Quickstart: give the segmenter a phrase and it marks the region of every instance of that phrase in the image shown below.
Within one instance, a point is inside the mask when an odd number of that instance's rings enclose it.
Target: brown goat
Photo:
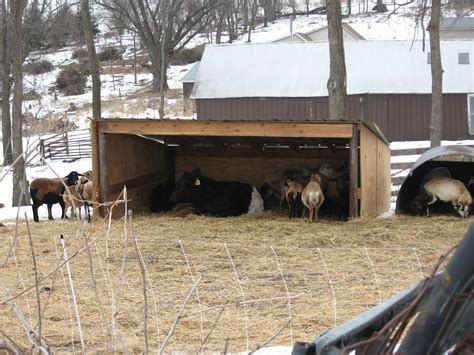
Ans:
[[[304,205],[308,208],[309,212],[309,222],[313,222],[318,219],[318,215],[319,209],[324,201],[324,195],[320,186],[322,178],[320,174],[316,173],[311,175],[310,181],[307,185],[302,192],[302,201]]]

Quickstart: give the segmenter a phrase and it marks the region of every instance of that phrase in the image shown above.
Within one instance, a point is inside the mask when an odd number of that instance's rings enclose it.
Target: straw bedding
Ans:
[[[290,345],[297,340],[311,341],[323,330],[339,324],[368,309],[427,275],[439,256],[462,238],[472,218],[464,220],[453,217],[434,217],[428,218],[402,217],[344,222],[324,220],[311,224],[301,220],[290,220],[283,214],[264,213],[259,215],[220,219],[195,216],[183,210],[167,214],[144,213],[133,216],[133,232],[130,221],[112,220],[110,229],[107,220],[100,220],[88,225],[75,222],[45,221],[30,225],[39,278],[57,270],[39,284],[42,316],[42,334],[47,345],[54,351],[82,351],[66,267],[56,268],[63,259],[59,236],[64,233],[70,263],[86,351],[123,350],[137,352],[144,351],[144,297],[140,267],[132,239],[136,235],[146,270],[148,311],[148,340],[150,349],[159,349],[192,287],[200,279],[199,284],[187,303],[166,347],[166,353],[175,350],[196,353],[208,333],[212,331],[203,347],[203,351],[239,351],[254,349],[284,328],[271,344]],[[0,266],[8,259],[1,270],[0,303],[36,283],[26,223],[20,221],[15,246],[9,254],[15,234],[15,224],[0,229]],[[1,304],[0,309],[0,329],[23,349],[31,348],[21,324],[10,305]],[[36,291],[34,287],[13,300],[31,325],[37,328],[38,318]],[[112,303],[116,304],[116,335],[109,339],[112,328]],[[92,282],[92,268],[104,317],[103,322]],[[91,267],[81,229],[89,241],[92,263]]]

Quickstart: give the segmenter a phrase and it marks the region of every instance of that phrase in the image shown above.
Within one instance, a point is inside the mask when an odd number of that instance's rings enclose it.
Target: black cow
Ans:
[[[256,187],[242,182],[234,182],[216,181],[212,179],[201,175],[201,171],[198,168],[191,172],[185,172],[177,184],[171,196],[171,202],[176,203],[191,203],[194,208],[194,212],[201,215],[221,217],[236,216],[247,213],[251,213],[263,211],[264,207],[262,198]]]
[[[264,182],[260,188],[258,190],[264,201],[264,209],[266,210],[270,210],[277,209],[280,205],[281,196],[281,192],[275,189],[270,183],[266,182]]]
[[[174,183],[171,181],[167,181],[159,185],[158,185],[152,189],[150,201],[150,210],[153,212],[163,212],[170,211],[174,206],[170,199],[172,193],[174,189]]]

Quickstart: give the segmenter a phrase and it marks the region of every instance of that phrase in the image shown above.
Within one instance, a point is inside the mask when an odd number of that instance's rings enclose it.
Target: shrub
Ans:
[[[72,59],[86,58],[88,57],[88,53],[86,49],[81,47],[75,49],[72,54]]]
[[[101,52],[98,53],[98,58],[100,62],[115,60],[119,60],[122,59],[122,54],[120,50],[116,48],[111,47],[103,49]]]
[[[42,96],[34,90],[31,90],[24,93],[24,98],[23,96],[24,101],[41,100]]]
[[[23,69],[26,74],[37,75],[49,72],[53,70],[54,66],[50,61],[46,60],[38,60],[40,61],[35,61],[27,63],[23,66]]]
[[[84,87],[86,82],[86,78],[81,71],[73,67],[69,67],[62,70],[58,75],[56,82],[57,87],[63,94],[67,96],[74,95],[79,95],[84,93]]]
[[[173,56],[170,62],[171,65],[183,65],[192,63],[201,60],[204,50],[204,46],[202,45],[190,49],[186,48],[182,49]]]

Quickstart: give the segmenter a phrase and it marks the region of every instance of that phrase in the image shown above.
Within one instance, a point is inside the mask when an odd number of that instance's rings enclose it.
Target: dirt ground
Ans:
[[[296,340],[308,341],[314,339],[321,331],[346,321],[414,283],[428,274],[438,257],[459,241],[474,218],[464,220],[454,217],[401,217],[343,222],[324,220],[311,224],[301,220],[290,220],[283,214],[264,213],[259,215],[220,219],[196,216],[180,211],[169,214],[138,214],[126,222],[122,219],[97,221],[89,225],[77,222],[45,221],[30,225],[31,235],[36,264],[41,315],[41,333],[47,345],[54,351],[81,351],[80,328],[86,351],[123,350],[138,352],[145,349],[144,323],[145,295],[142,282],[146,279],[147,325],[147,339],[150,350],[158,350],[169,334],[166,351],[196,352],[202,346],[204,351],[241,351],[254,349],[283,329],[270,345],[292,345]],[[15,310],[21,311],[27,323],[39,330],[38,299],[35,284],[35,272],[27,225],[23,220],[17,227],[12,222],[0,231],[0,330],[23,349],[29,349],[30,345]],[[81,327],[79,328],[66,266],[63,259],[60,234],[64,235]],[[141,258],[137,258],[133,235],[138,242]],[[171,330],[179,312],[180,316],[175,329]],[[196,284],[194,291],[185,305],[186,299]],[[141,272],[139,260],[145,268]]]

